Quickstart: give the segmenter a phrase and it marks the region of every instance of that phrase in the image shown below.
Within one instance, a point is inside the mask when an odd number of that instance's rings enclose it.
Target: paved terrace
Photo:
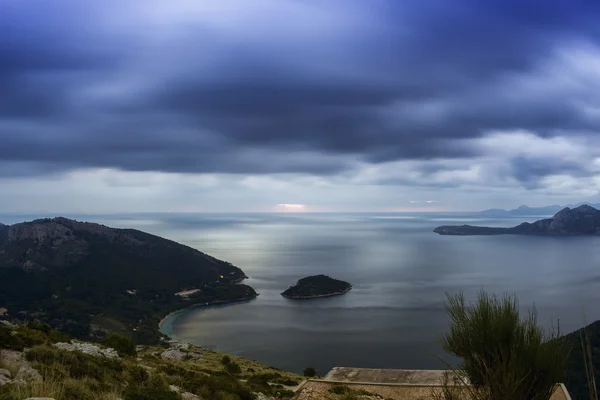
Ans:
[[[384,399],[403,400],[430,400],[435,398],[435,394],[440,392],[444,371],[440,370],[411,370],[389,369],[374,369],[335,367],[322,379],[312,379],[304,382],[297,390],[296,400],[339,400],[339,396],[332,395],[328,390],[334,387],[342,385],[354,390],[364,390]],[[556,391],[550,400],[572,400],[563,385],[557,385]],[[463,399],[468,400],[467,395]],[[366,400],[370,397],[362,397]]]

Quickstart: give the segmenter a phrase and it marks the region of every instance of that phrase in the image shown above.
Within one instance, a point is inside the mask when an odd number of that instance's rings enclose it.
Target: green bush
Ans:
[[[46,323],[36,322],[31,322],[27,324],[28,328],[40,331],[46,334],[49,334],[52,329],[50,325]]]
[[[329,393],[340,395],[345,394],[347,391],[348,393],[348,388],[344,386],[334,386],[333,388],[329,389]]]
[[[63,398],[71,400],[94,400],[95,398],[94,394],[90,388],[80,381],[65,381],[63,385]]]
[[[24,350],[25,344],[22,338],[17,336],[13,335],[13,330],[4,324],[0,324],[0,348],[10,349],[19,351]]]
[[[316,372],[315,368],[312,367],[308,367],[304,369],[303,374],[304,376],[309,377],[314,377],[316,376]]]
[[[113,333],[109,333],[105,340],[105,344],[109,347],[113,348],[117,351],[120,356],[136,356],[136,347],[134,342],[129,338],[125,336]]]
[[[24,326],[20,326],[15,330],[14,335],[22,340],[25,347],[31,347],[43,344],[50,340],[44,332]]]
[[[79,352],[69,352],[52,348],[47,346],[38,346],[27,351],[26,356],[28,361],[39,363],[43,366],[54,368],[58,365],[62,366],[71,378],[79,379],[86,378],[96,379],[99,382],[118,382],[122,381],[122,377],[125,367],[122,361],[117,359],[93,356]]]
[[[274,393],[280,398],[290,398],[294,396],[295,394],[293,391],[289,390],[278,390]]]
[[[233,362],[225,364],[225,369],[231,374],[238,374],[242,372],[241,369],[241,368],[237,363]]]
[[[548,335],[538,326],[535,307],[526,318],[521,319],[516,298],[507,296],[500,298],[481,291],[476,304],[467,305],[462,293],[448,297],[447,310],[451,320],[450,331],[442,338],[442,347],[449,353],[460,358],[461,362],[457,373],[465,375],[486,399],[519,399],[536,400],[549,399],[556,384],[563,381],[566,362],[570,350],[557,333]]]
[[[126,389],[123,395],[125,400],[180,400],[180,396],[171,390],[165,381],[158,376],[154,376],[145,381],[131,384]]]
[[[26,325],[20,325],[13,329],[3,324],[0,324],[0,348],[6,348],[20,351],[25,348],[32,347],[50,342],[52,343],[63,342],[70,342],[70,337],[64,333],[51,329],[49,324],[33,322]]]
[[[51,330],[48,334],[49,340],[53,343],[65,342],[69,343],[71,342],[71,338],[68,334],[55,330]]]
[[[274,382],[287,386],[295,386],[299,384],[300,383],[296,380],[289,378],[279,378],[275,380],[274,381]]]
[[[229,356],[225,355],[221,360],[221,363],[225,365],[231,363],[231,360]]]
[[[127,372],[129,376],[129,380],[137,382],[144,382],[148,380],[149,376],[148,372],[145,368],[135,365],[127,368]]]

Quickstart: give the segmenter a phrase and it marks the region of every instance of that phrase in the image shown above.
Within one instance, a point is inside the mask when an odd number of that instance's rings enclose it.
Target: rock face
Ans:
[[[104,349],[89,343],[71,343],[62,342],[58,343],[55,343],[54,346],[59,349],[67,351],[77,351],[94,356],[112,358],[119,358],[118,354],[116,350],[112,348],[104,348]]]
[[[582,235],[600,235],[600,211],[588,205],[583,205],[573,209],[567,207],[558,212],[551,218],[544,219],[531,223],[523,223],[515,227],[509,228],[504,228],[482,227],[466,225],[458,226],[440,226],[433,231],[442,235],[488,235],[509,234],[532,235],[552,235],[559,236]]]

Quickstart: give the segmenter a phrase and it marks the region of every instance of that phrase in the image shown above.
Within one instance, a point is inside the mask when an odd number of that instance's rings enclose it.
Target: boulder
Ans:
[[[9,370],[3,369],[0,368],[0,386],[2,386],[10,382],[11,380],[11,374]]]
[[[42,378],[38,371],[33,368],[27,363],[21,366],[15,377],[15,381],[20,382],[25,382],[38,381],[42,380]]]

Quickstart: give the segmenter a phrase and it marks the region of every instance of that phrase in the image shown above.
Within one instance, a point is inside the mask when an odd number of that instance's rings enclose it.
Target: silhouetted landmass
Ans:
[[[588,387],[588,380],[586,377],[586,369],[584,359],[584,353],[582,349],[582,341],[587,355],[588,351],[588,338],[589,340],[589,350],[591,353],[591,358],[596,384],[600,386],[600,321],[596,321],[586,327],[566,335],[566,339],[572,348],[567,364],[565,384],[573,400],[584,399],[590,399]]]
[[[292,286],[282,293],[282,296],[293,299],[308,299],[338,295],[342,295],[349,291],[353,287],[350,283],[332,278],[325,275],[316,275],[303,278],[298,281],[296,285]]]
[[[1,286],[0,307],[7,308],[10,318],[21,320],[39,320],[79,338],[102,336],[105,328],[133,334],[138,343],[155,343],[159,338],[158,321],[168,313],[197,303],[208,304],[250,299],[256,297],[256,293],[250,286],[237,284],[246,277],[241,269],[184,245],[133,229],[114,229],[98,224],[81,222],[59,217],[0,227],[0,278]],[[182,290],[193,290],[188,296],[175,295]]]
[[[554,215],[565,207],[576,208],[582,205],[588,205],[596,208],[600,208],[600,203],[590,203],[580,202],[582,203],[571,204],[565,205],[567,206],[554,205],[538,207],[530,207],[526,205],[522,205],[517,208],[509,210],[503,209],[489,209],[479,212],[479,214],[490,217],[503,217],[526,216],[539,216]]]
[[[467,225],[457,226],[440,226],[433,231],[442,235],[494,235],[505,234],[528,235],[553,235],[558,236],[581,235],[600,235],[600,211],[588,205],[583,205],[573,209],[567,207],[558,212],[551,218],[544,219],[531,223],[523,223],[515,227],[508,228],[492,227],[483,227]]]

